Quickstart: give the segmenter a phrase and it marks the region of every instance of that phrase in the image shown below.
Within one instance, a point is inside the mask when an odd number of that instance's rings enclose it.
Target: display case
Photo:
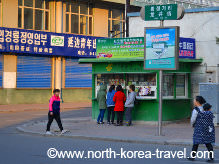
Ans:
[[[103,84],[107,86],[107,90],[109,90],[110,86],[113,85],[117,86],[118,85],[123,85],[121,86],[125,89],[126,84],[124,79],[124,75],[122,74],[97,74],[95,80],[96,82],[95,87],[96,85],[95,90],[95,96],[97,96],[97,94],[100,88],[101,87],[99,86]]]
[[[147,73],[143,74],[98,74],[97,73],[95,81],[96,81],[95,97],[99,91],[100,85],[104,84],[107,85],[107,90],[109,89],[110,85],[116,85],[114,86],[121,85],[122,85],[123,89],[125,89],[128,95],[129,86],[132,84],[135,85],[136,89],[135,90],[137,94],[137,99],[156,99],[157,97],[157,82],[156,73]]]
[[[156,99],[157,93],[157,82],[156,73],[148,73],[146,74],[127,74],[127,84],[126,89],[127,87],[127,94],[128,92],[129,87],[131,84],[135,85],[135,91],[137,94],[136,99]]]

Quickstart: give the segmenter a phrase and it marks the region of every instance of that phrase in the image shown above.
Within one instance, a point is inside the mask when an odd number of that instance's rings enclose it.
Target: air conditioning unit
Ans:
[[[212,112],[213,112],[215,117],[214,122],[215,125],[219,125],[219,84],[217,83],[200,83],[199,86],[200,95],[204,97],[208,103],[210,103],[212,106]]]

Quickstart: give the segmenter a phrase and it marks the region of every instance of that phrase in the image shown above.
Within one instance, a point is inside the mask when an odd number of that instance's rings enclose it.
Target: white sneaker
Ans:
[[[63,134],[67,132],[69,131],[67,130],[63,130],[62,129],[61,134]]]
[[[50,131],[46,131],[46,135],[53,135]]]

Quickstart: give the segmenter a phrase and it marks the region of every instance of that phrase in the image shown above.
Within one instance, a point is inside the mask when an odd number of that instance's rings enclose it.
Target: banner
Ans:
[[[142,37],[136,37],[131,38],[111,38],[97,39],[97,58],[105,59],[112,58],[135,58],[144,57],[144,38]],[[195,43],[195,39],[191,38],[181,38],[180,36],[179,41],[179,58],[190,58],[194,59],[196,58]]]
[[[40,31],[28,30],[12,28],[8,28],[0,27],[0,52],[10,52],[26,54],[46,55],[61,56],[67,56],[83,58],[82,57],[92,58],[96,58],[96,41],[97,37],[88,36],[71,34],[60,33],[44,32]]]
[[[156,70],[154,69],[165,70],[176,70],[178,67],[178,51],[179,47],[178,43],[179,35],[179,27],[172,27],[152,28],[148,28],[146,27],[144,33],[145,31],[145,41],[146,39],[145,48],[145,52],[144,56],[145,56],[144,67],[145,69],[149,69]]]
[[[134,58],[143,57],[144,51],[144,38],[142,37],[136,37],[134,38],[112,38],[98,39],[97,42],[97,58],[106,58],[104,59],[113,58]]]
[[[195,59],[196,57],[196,52],[195,39],[193,38],[182,38],[181,36],[179,43],[179,58],[188,58]]]

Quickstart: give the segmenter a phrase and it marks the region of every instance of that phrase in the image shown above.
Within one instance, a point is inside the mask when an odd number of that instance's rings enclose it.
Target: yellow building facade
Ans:
[[[0,22],[2,27],[50,32],[75,34],[79,35],[101,37],[108,37],[112,34],[116,37],[123,37],[125,29],[125,5],[122,3],[108,2],[97,0],[92,1],[56,0],[0,0]],[[24,54],[9,52],[2,52],[0,55],[1,68],[0,73],[1,78],[0,83],[0,104],[11,104],[34,103],[48,103],[50,97],[54,88],[62,89],[62,98],[64,102],[71,102],[90,101],[91,97],[91,75],[89,75],[89,70],[91,69],[91,65],[81,68],[78,64],[77,59],[69,58],[58,56],[38,56],[31,54]],[[43,62],[47,62],[44,60],[48,60],[49,69],[48,74],[44,74],[44,69],[40,70],[41,64]],[[47,83],[49,80],[49,85],[46,85],[40,80],[46,77],[48,76]],[[71,65],[72,61],[75,63],[70,71],[66,65]],[[89,85],[85,84],[80,86],[80,78],[85,83],[90,83]],[[31,68],[24,67],[28,63]],[[65,83],[68,75],[68,84]],[[86,73],[86,77],[80,77]],[[77,69],[76,73],[74,73],[74,69]],[[29,82],[28,79],[32,79]]]

